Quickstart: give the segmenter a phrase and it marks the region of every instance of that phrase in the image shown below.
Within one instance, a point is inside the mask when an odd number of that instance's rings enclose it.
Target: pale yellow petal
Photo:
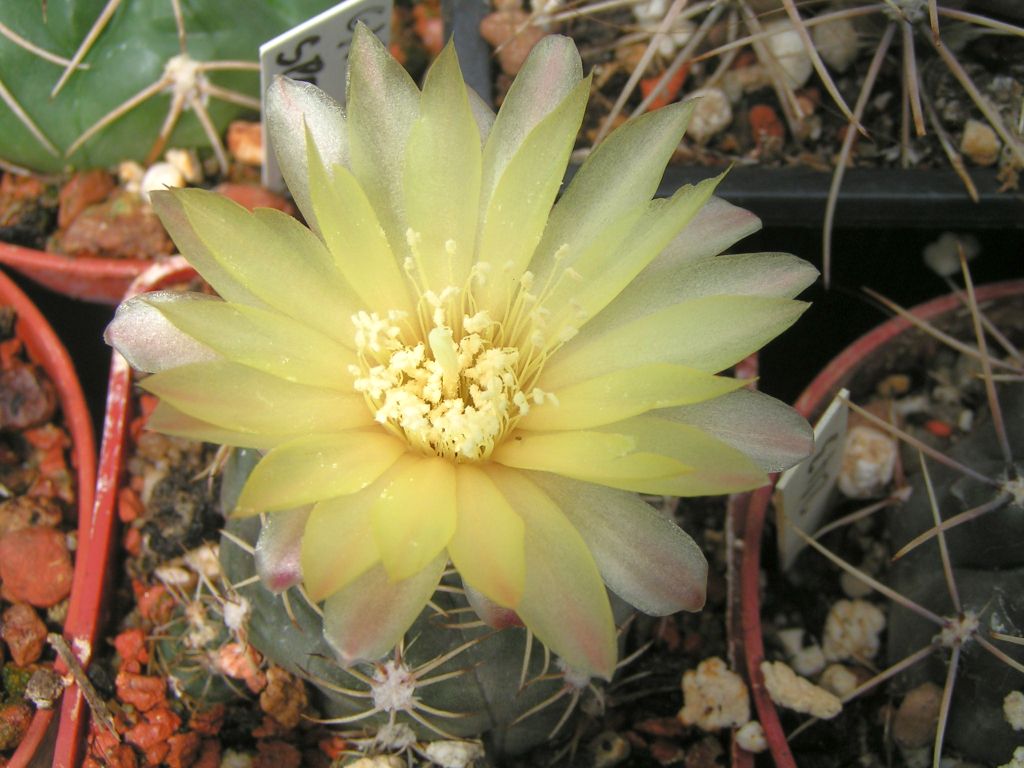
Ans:
[[[766,473],[753,461],[740,451],[694,427],[647,414],[597,429],[618,436],[627,435],[636,442],[637,450],[646,451],[679,462],[693,469],[688,472],[644,481],[643,489],[592,479],[598,483],[656,494],[685,496],[716,495],[750,490],[764,485],[768,480]]]
[[[439,294],[448,285],[461,287],[467,279],[475,250],[481,176],[481,157],[480,134],[469,105],[465,83],[460,72],[454,44],[450,43],[427,72],[420,104],[420,113],[411,130],[405,156],[403,182],[408,223],[418,239],[413,254],[426,286]]]
[[[492,455],[493,461],[509,467],[550,472],[574,478],[632,490],[644,491],[653,486],[669,480],[689,471],[689,467],[674,458],[640,450],[634,436],[600,431],[571,431],[544,433],[522,431],[515,433],[498,446]]]
[[[490,270],[475,290],[480,306],[493,310],[503,306],[511,289],[529,264],[546,225],[552,204],[559,189],[589,93],[590,78],[576,85],[559,105],[533,128],[497,178],[493,194],[484,207],[480,238],[479,261],[489,265]]]
[[[178,410],[162,400],[150,414],[146,422],[146,428],[165,434],[220,445],[267,450],[288,439],[287,435],[270,435],[263,433],[244,432],[225,429],[188,415]]]
[[[524,546],[526,574],[523,595],[515,610],[530,630],[574,671],[588,675],[610,679],[614,671],[617,656],[616,633],[607,594],[596,565],[582,538],[551,499],[520,472],[489,464],[486,471],[502,494],[525,524]]]
[[[301,553],[302,571],[305,588],[311,599],[317,602],[344,588],[380,560],[371,524],[370,510],[379,490],[378,483],[358,493],[322,502],[315,506],[307,521],[302,541]]]
[[[448,547],[449,555],[464,580],[471,586],[501,606],[514,609],[522,595],[525,573],[523,542],[524,532],[523,522],[485,473],[473,465],[458,465],[456,474],[457,494],[457,527]]]
[[[244,305],[237,305],[212,299],[183,302],[162,300],[162,293],[152,300],[153,305],[176,327],[215,350],[225,358],[294,382],[351,391],[353,382],[347,366],[357,364],[358,360],[353,352],[325,335],[282,314]]]
[[[243,516],[291,508],[361,491],[381,476],[408,449],[404,442],[380,428],[366,430],[351,430],[333,434],[304,436],[275,447],[257,464],[244,486],[233,515]]]
[[[385,568],[392,581],[399,581],[409,577],[424,568],[447,546],[456,528],[456,482],[454,465],[445,459],[407,456],[389,474],[389,481],[382,488],[374,502],[371,512],[375,538]]]
[[[617,229],[610,230],[594,240],[586,250],[576,255],[571,245],[563,259],[564,266],[580,276],[575,280],[561,280],[544,304],[553,312],[552,325],[557,328],[564,322],[578,328],[607,305],[642,272],[689,222],[709,199],[725,174],[702,181],[694,186],[683,186],[671,198],[649,201],[638,219],[633,216],[624,217]]]
[[[309,189],[322,236],[334,259],[336,267],[365,305],[381,312],[392,309],[409,312],[413,309],[407,290],[407,280],[401,271],[370,201],[351,172],[339,164],[328,170],[324,168],[315,146],[307,134]]]
[[[156,395],[185,414],[228,430],[276,435],[297,435],[340,431],[374,424],[363,397],[354,394],[348,395],[335,390],[294,383],[236,363],[217,361],[183,366],[152,375],[140,382],[140,386]]]
[[[608,372],[643,364],[666,363],[688,366],[711,373],[724,370],[758,349],[792,324],[808,306],[804,302],[756,296],[712,296],[699,298],[660,310],[621,326],[613,327],[601,334],[582,335],[573,339],[552,356],[544,368],[544,379],[548,387],[555,389]]]
[[[552,430],[583,429],[619,421],[655,409],[694,403],[724,395],[750,382],[716,376],[689,367],[665,364],[649,364],[618,370],[554,391],[558,401],[546,400],[541,404],[532,406],[527,414],[520,419],[517,425],[521,430]],[[537,385],[547,392],[543,376]]]

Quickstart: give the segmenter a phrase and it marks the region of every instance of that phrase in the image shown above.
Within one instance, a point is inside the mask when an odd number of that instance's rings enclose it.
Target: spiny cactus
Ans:
[[[974,759],[992,765],[1005,761],[1019,743],[1019,738],[1003,719],[1004,697],[1024,686],[1024,647],[996,641],[993,646],[1011,661],[987,651],[983,642],[993,633],[1021,637],[1024,630],[1024,479],[1024,383],[1010,382],[998,387],[998,414],[985,407],[979,415],[980,424],[948,452],[949,457],[967,468],[967,472],[929,461],[928,475],[920,474],[914,477],[913,494],[902,513],[889,517],[889,530],[895,547],[903,546],[924,532],[935,531],[932,504],[949,527],[942,542],[955,578],[956,597],[946,588],[937,536],[911,551],[894,566],[889,583],[908,598],[939,615],[960,617],[936,637],[936,626],[910,610],[896,608],[891,614],[889,656],[893,664],[937,637],[948,649],[951,645],[946,636],[959,630],[968,634],[958,650],[960,665],[954,665],[946,655],[932,656],[929,665],[915,668],[909,679],[916,683],[928,680],[940,685],[948,674],[957,674],[946,733],[947,743]],[[1010,450],[1005,455],[1001,443]]]
[[[198,146],[210,142],[211,129],[218,132],[242,109],[258,110],[257,48],[260,44],[333,4],[330,0],[225,0],[210,4],[176,0],[50,0],[46,2],[10,2],[0,7],[0,160],[44,173],[58,171],[67,166],[109,166],[125,159],[142,160],[165,142],[178,146]]]

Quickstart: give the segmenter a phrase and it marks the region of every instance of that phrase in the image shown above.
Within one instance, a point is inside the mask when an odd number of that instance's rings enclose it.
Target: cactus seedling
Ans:
[[[294,671],[326,680],[360,664],[376,664],[406,639],[402,662],[411,670],[451,652],[450,632],[436,617],[470,605],[490,627],[526,626],[497,632],[460,626],[475,642],[446,663],[461,664],[477,653],[520,659],[529,636],[549,647],[577,680],[612,677],[618,659],[616,625],[607,588],[648,613],[660,615],[703,605],[707,564],[693,540],[634,494],[703,495],[759,486],[768,472],[801,459],[810,444],[807,426],[791,409],[718,373],[794,322],[805,306],[791,299],[817,275],[809,265],[783,254],[714,255],[757,225],[747,214],[711,197],[717,178],[681,190],[669,200],[650,200],[685,127],[691,105],[676,105],[627,123],[593,153],[552,208],[590,91],[577,50],[567,38],[551,37],[538,44],[496,117],[466,90],[453,46],[447,47],[428,72],[422,92],[365,27],[358,27],[351,47],[347,112],[312,86],[278,78],[269,94],[267,120],[286,180],[311,229],[269,209],[251,213],[200,189],[153,195],[153,202],[182,251],[222,298],[189,293],[146,294],[122,304],[107,337],[137,368],[154,373],[141,384],[162,399],[148,424],[169,433],[257,450],[262,455],[227,506],[239,520],[265,518],[251,566],[269,588],[246,595],[254,605],[249,638],[263,650],[284,640]],[[473,669],[494,676],[471,706],[429,705],[486,725],[498,705],[522,706],[518,675],[490,663]],[[439,586],[463,595],[456,606],[433,597]],[[300,585],[307,599],[285,601],[276,595]],[[268,618],[290,606],[297,624]],[[523,690],[545,698],[539,684]],[[429,687],[443,694],[447,678]]]

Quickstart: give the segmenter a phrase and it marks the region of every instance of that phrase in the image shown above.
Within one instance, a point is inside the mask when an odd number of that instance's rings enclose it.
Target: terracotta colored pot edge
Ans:
[[[0,242],[0,262],[45,287],[63,295],[99,304],[117,304],[134,279],[147,269],[154,262],[137,259],[114,259],[94,257],[73,257]]]
[[[82,604],[83,611],[94,617],[87,640],[93,650],[106,616],[113,578],[113,565],[117,552],[117,499],[124,468],[128,425],[132,415],[132,369],[120,354],[113,351],[110,370],[99,466],[88,549],[80,549],[79,559],[87,578],[91,580],[88,605]],[[85,732],[90,713],[80,694],[70,698],[66,692],[62,710],[52,768],[78,768],[84,757]],[[181,256],[154,265],[133,280],[123,298],[147,292],[165,281],[188,278],[195,272]]]
[[[765,520],[770,506],[774,484],[749,496],[740,576],[741,588],[740,604],[743,652],[753,700],[768,743],[769,749],[777,768],[797,768],[774,703],[767,692],[760,666],[764,658],[764,645],[761,627],[760,580],[761,543]],[[841,352],[814,378],[797,399],[795,407],[806,419],[817,416],[869,355],[891,340],[914,326],[908,318],[897,316],[879,325],[853,342]],[[910,312],[919,319],[927,321],[965,305],[957,294],[947,294],[912,308]],[[975,290],[978,302],[995,300],[1024,293],[1024,279],[980,286]]]
[[[76,469],[79,555],[87,549],[91,530],[96,468],[96,451],[91,417],[70,356],[45,318],[26,295],[7,276],[0,272],[0,301],[13,307],[17,313],[17,334],[24,342],[30,357],[43,367],[56,389],[61,407],[63,419],[72,439],[72,460]],[[63,634],[69,641],[88,632],[93,619],[81,609],[89,587],[84,559],[80,555],[76,560],[68,613]],[[53,710],[40,710],[36,712],[24,739],[10,759],[9,768],[20,768],[29,764],[39,748],[53,719]],[[72,687],[65,692],[62,707],[77,697],[77,689]]]

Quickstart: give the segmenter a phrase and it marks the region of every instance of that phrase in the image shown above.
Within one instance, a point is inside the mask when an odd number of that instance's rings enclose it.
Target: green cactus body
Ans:
[[[41,172],[57,172],[68,166],[83,167],[109,166],[126,159],[143,160],[151,150],[167,116],[172,96],[163,88],[109,124],[66,158],[65,153],[87,129],[164,77],[168,62],[181,54],[172,0],[122,0],[82,61],[89,68],[76,70],[54,98],[50,96],[65,67],[45,59],[12,40],[13,35],[65,60],[70,60],[106,7],[109,0],[51,0],[47,2],[4,2],[0,13],[0,79],[7,92],[0,104],[0,159]],[[187,55],[193,61],[255,62],[258,45],[333,4],[332,0],[220,0],[215,3],[180,0]],[[258,72],[227,69],[204,74],[214,85],[258,99]],[[167,144],[189,148],[207,143],[206,136],[194,113],[185,110]],[[212,96],[205,103],[212,122],[220,130],[245,107]],[[16,113],[18,106],[39,131],[37,136]]]

